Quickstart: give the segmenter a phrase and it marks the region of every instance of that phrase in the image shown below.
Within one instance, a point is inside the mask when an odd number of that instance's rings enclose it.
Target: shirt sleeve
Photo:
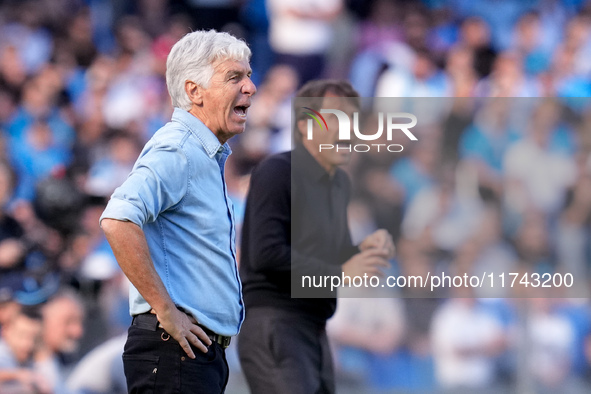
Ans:
[[[248,206],[246,214],[248,217],[244,224],[248,224],[249,237],[248,244],[243,248],[249,250],[249,261],[253,271],[289,271],[291,264],[290,228],[291,216],[290,198],[291,200],[290,167],[289,162],[276,158],[272,158],[260,164],[252,173],[247,204]]]
[[[153,222],[161,212],[172,209],[181,204],[187,193],[189,178],[188,160],[184,151],[180,147],[162,143],[155,143],[154,145],[146,148],[136,163],[131,173],[127,179],[113,194],[100,220],[107,218],[125,221],[130,221],[141,227],[147,223]]]

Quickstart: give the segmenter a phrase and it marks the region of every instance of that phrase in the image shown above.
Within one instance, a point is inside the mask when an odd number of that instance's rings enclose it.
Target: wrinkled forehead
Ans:
[[[212,65],[214,72],[219,72],[224,73],[232,71],[250,72],[251,68],[249,63],[247,59],[236,59],[225,57],[212,62]]]

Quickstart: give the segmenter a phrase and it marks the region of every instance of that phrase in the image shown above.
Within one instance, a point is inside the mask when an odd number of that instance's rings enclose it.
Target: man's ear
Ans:
[[[192,103],[199,106],[203,104],[203,88],[192,81],[187,80],[184,85],[185,91],[187,95]]]
[[[306,137],[307,139],[307,119],[301,119],[296,122],[297,127],[297,131],[301,136],[301,137],[303,141]]]

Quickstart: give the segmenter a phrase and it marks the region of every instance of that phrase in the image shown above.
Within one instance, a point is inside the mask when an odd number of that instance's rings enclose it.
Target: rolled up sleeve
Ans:
[[[153,222],[162,211],[172,209],[181,204],[187,193],[189,181],[189,173],[187,156],[181,147],[155,143],[144,150],[126,181],[118,188],[114,192],[105,210],[101,216],[100,221],[106,218],[132,222],[141,227],[147,223]]]

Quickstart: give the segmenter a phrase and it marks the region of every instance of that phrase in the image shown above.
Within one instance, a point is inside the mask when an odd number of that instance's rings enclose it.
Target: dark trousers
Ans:
[[[247,308],[246,318],[238,339],[238,349],[242,368],[252,393],[261,394],[331,394],[335,392],[333,367],[330,349],[324,325],[311,322],[297,314],[270,307]]]
[[[221,345],[213,343],[206,354],[193,347],[196,359],[189,358],[179,344],[161,328],[157,328],[157,320],[154,324],[138,323],[134,320],[128,331],[128,338],[124,348],[123,361],[128,390],[129,394],[148,394],[152,393],[163,394],[173,393],[190,394],[219,394],[224,392],[228,379],[229,371],[225,356],[225,351]]]

